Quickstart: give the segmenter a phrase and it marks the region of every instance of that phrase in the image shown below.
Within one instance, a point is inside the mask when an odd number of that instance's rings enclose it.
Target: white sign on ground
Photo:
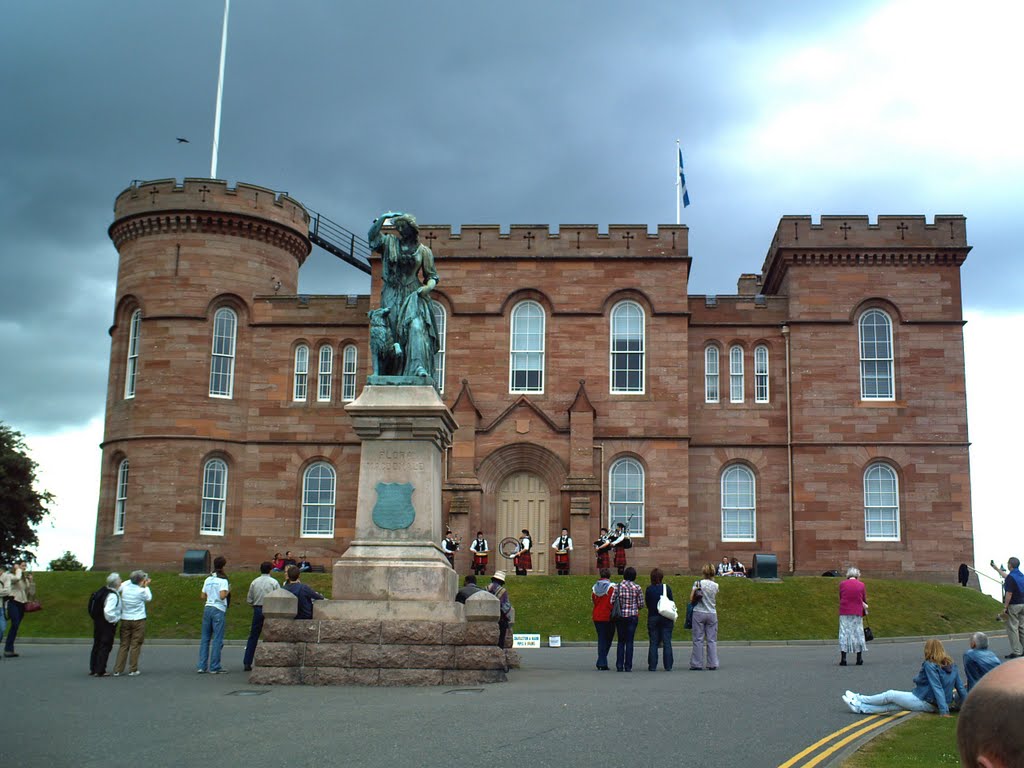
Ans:
[[[553,635],[549,637],[549,647],[556,648],[561,648],[561,640],[560,635]]]

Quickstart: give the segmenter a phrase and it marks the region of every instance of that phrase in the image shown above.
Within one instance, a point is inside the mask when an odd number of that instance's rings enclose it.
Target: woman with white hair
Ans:
[[[115,630],[121,614],[121,603],[119,590],[121,585],[121,579],[118,573],[110,573],[106,579],[105,586],[92,595],[89,605],[89,611],[94,623],[94,639],[90,660],[90,676],[107,677],[106,669],[108,658],[113,646]]]
[[[152,593],[149,587],[150,581],[147,573],[141,570],[131,572],[129,583],[124,584],[121,589],[122,610],[120,632],[120,644],[113,671],[114,676],[118,676],[124,671],[127,661],[129,668],[129,676],[139,676],[138,662],[145,636],[146,618],[146,603],[152,599]]]
[[[862,618],[868,608],[865,585],[859,580],[860,572],[856,567],[850,567],[847,571],[846,578],[839,586],[839,647],[841,655],[839,666],[847,666],[847,653],[856,652],[856,665],[863,665],[863,654],[867,649]]]

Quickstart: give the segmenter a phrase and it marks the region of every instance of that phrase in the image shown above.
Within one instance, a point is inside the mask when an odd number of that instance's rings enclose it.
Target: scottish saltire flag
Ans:
[[[683,156],[682,156],[681,147],[678,151],[678,180],[683,207],[688,207],[690,203],[686,186],[684,171]]]

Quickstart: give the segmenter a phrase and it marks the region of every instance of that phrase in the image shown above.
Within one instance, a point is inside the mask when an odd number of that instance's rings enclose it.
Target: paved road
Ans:
[[[520,764],[531,768],[556,767],[711,765],[777,766],[808,745],[856,720],[839,699],[846,688],[872,692],[892,687],[909,689],[921,659],[922,643],[872,644],[865,667],[837,667],[835,649],[827,646],[722,647],[718,672],[688,672],[688,649],[677,647],[677,667],[672,673],[646,671],[644,646],[632,674],[595,671],[593,648],[523,650],[523,668],[512,673],[510,683],[471,690],[274,687],[249,686],[241,669],[241,647],[224,649],[230,675],[195,675],[195,647],[147,645],[143,651],[140,676],[96,679],[86,675],[89,645],[21,644],[21,658],[0,661],[0,686],[6,703],[0,725],[0,757],[10,766],[234,766],[443,766],[453,768]],[[947,647],[959,658],[966,642],[950,641]],[[993,650],[1006,654],[1006,639],[995,639]]]

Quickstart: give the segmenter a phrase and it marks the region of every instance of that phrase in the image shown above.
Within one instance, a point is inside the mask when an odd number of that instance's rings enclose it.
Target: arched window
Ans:
[[[225,528],[225,514],[227,491],[227,478],[228,470],[227,465],[223,460],[215,458],[206,462],[203,472],[203,485],[200,530],[200,534],[211,535],[223,535]]]
[[[864,501],[865,535],[866,540],[885,541],[900,541],[900,533],[898,487],[896,472],[886,463],[874,463],[867,468],[864,477]]]
[[[129,326],[129,337],[124,394],[125,399],[134,398],[135,394],[141,322],[141,310],[136,309],[131,316]]]
[[[356,394],[357,356],[357,348],[353,345],[349,345],[344,348],[343,353],[342,392],[342,400],[346,402],[355,400]]]
[[[301,520],[301,536],[310,537],[331,538],[334,534],[335,506],[335,470],[326,462],[318,462],[309,466],[305,471],[303,477],[303,490]]]
[[[755,402],[760,403],[768,403],[770,398],[769,385],[769,351],[767,345],[759,345],[754,349],[755,381]]]
[[[540,305],[532,301],[524,301],[513,308],[511,316],[510,386],[510,393],[540,393],[544,392],[545,317],[544,312]]]
[[[233,392],[233,377],[234,371],[237,325],[237,318],[233,310],[226,308],[217,309],[214,319],[214,324],[209,393],[210,397],[231,399]]]
[[[756,537],[755,483],[753,474],[750,469],[742,465],[731,465],[723,472],[721,480],[721,511],[722,541],[754,541]]]
[[[623,458],[614,462],[609,471],[609,503],[608,526],[612,531],[617,523],[622,522],[630,532],[631,537],[643,537],[645,533],[645,479],[643,467],[637,460],[630,458]]]
[[[295,350],[294,378],[293,391],[293,400],[303,402],[307,399],[308,389],[308,366],[309,350],[306,345],[298,345]]]
[[[118,470],[113,534],[123,534],[125,529],[126,507],[128,496],[129,463],[127,459],[123,459],[120,463]]]
[[[325,344],[320,347],[319,354],[318,385],[318,391],[317,400],[320,402],[330,402],[332,395],[333,353],[333,348]]]
[[[625,301],[616,305],[611,312],[610,377],[612,393],[633,394],[643,394],[645,389],[645,325],[644,312],[639,305],[631,301]]]
[[[865,312],[859,319],[860,372],[861,400],[895,400],[894,379],[892,323],[888,315],[880,310],[872,309]]]
[[[432,301],[433,318],[438,339],[438,349],[434,359],[434,367],[435,383],[439,393],[444,394],[447,317],[445,307],[438,302]]]
[[[713,345],[708,345],[705,350],[705,402],[710,403],[719,403],[719,349]]]
[[[735,345],[730,348],[730,402],[735,403],[742,403],[744,400],[744,368],[743,349],[740,345]]]

